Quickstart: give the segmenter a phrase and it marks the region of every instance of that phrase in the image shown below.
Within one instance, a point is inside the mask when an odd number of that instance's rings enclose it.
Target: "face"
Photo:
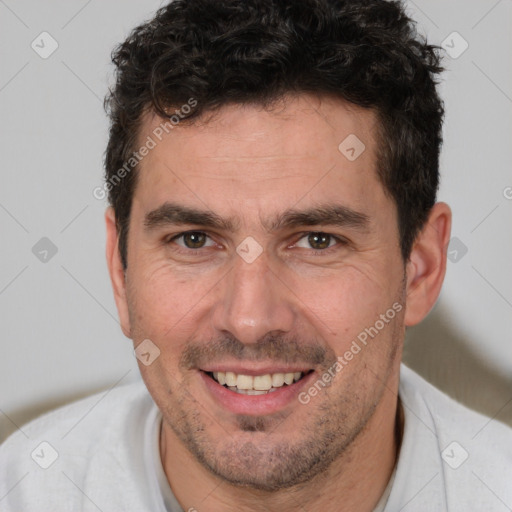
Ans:
[[[122,293],[117,297],[124,332],[138,345],[149,338],[151,365],[139,364],[145,383],[164,416],[163,433],[183,446],[194,460],[226,481],[269,491],[307,481],[347,453],[369,422],[389,405],[386,390],[396,379],[404,330],[404,265],[400,252],[396,208],[377,177],[376,115],[335,100],[299,96],[270,111],[251,106],[225,106],[211,118],[177,126],[140,162],[139,179],[133,200],[128,239],[128,265]],[[147,117],[140,137],[144,141],[163,120]]]

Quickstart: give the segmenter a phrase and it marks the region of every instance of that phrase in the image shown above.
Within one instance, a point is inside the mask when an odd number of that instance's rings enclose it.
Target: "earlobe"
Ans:
[[[128,305],[127,301],[125,272],[121,261],[118,244],[118,235],[115,218],[115,214],[113,208],[109,207],[105,212],[106,234],[106,258],[115,300],[120,320],[120,324],[123,332],[128,338],[131,338],[131,330],[128,311]]]
[[[448,205],[444,203],[436,203],[431,210],[427,222],[415,240],[407,267],[407,279],[405,325],[412,326],[423,320],[434,305],[439,295],[446,271],[447,251],[451,229],[451,211]]]

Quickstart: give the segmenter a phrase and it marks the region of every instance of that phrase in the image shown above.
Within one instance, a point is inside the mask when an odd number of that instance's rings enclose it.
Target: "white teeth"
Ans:
[[[266,394],[267,391],[265,390],[259,390],[253,389],[251,390],[246,390],[246,393],[249,395],[259,395]],[[241,391],[240,389],[239,391]]]
[[[231,372],[226,372],[225,375],[225,383],[228,387],[231,386],[236,386],[237,384],[237,377],[235,373]],[[220,373],[224,373],[222,372],[217,372]]]
[[[286,373],[284,376],[284,381],[287,385],[291,385],[293,383],[294,379],[294,373]]]
[[[237,376],[237,380],[236,385],[238,389],[242,389],[247,390],[254,389],[253,384],[253,378],[254,377],[240,374]]]
[[[252,386],[254,390],[261,390],[268,391],[272,386],[272,377],[269,373],[261,376],[255,376],[253,379],[253,386]]]
[[[231,391],[243,392],[243,394],[256,395],[263,394],[270,391],[274,391],[285,384],[290,385],[297,381],[303,376],[302,372],[266,374],[257,376],[252,376],[227,372],[218,371],[213,373],[213,378],[222,385],[226,385]]]
[[[284,385],[284,374],[282,373],[277,373],[272,375],[272,387],[276,388]]]
[[[248,390],[239,389],[236,387],[229,387],[230,390],[235,392],[239,394],[252,395],[260,395],[265,394],[268,392],[266,391],[250,389]],[[272,388],[269,392],[274,390]]]

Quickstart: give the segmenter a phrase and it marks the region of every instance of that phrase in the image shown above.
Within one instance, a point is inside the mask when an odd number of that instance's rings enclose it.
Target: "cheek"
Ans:
[[[346,266],[335,271],[311,276],[297,276],[293,284],[293,289],[297,291],[297,295],[308,305],[332,322],[352,324],[357,318],[362,318],[366,315],[372,316],[379,313],[383,303],[387,306],[386,300],[393,295],[392,290],[393,283],[385,281],[384,277],[375,272],[364,272],[360,266]]]
[[[204,295],[207,288],[207,282],[196,279],[192,279],[183,272],[176,272],[168,264],[162,263],[149,264],[139,267],[132,277],[130,293],[132,308],[132,314],[135,318],[135,329],[144,336],[157,339],[165,338],[173,330],[180,330],[189,322],[200,299]]]
[[[300,316],[307,321],[336,352],[343,352],[359,334],[372,327],[399,299],[398,285],[399,277],[380,273],[371,268],[360,266],[348,266],[328,274],[306,275],[296,276],[291,287],[298,298],[297,304],[300,310]],[[386,322],[386,328],[378,331],[390,331]],[[396,313],[392,311],[394,319]],[[378,327],[382,327],[379,321]]]

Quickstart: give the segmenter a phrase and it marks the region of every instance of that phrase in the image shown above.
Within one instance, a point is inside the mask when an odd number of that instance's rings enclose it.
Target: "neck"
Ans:
[[[190,454],[168,426],[163,421],[161,437],[161,453],[165,472],[174,494],[184,510],[217,512],[296,511],[299,506],[309,512],[323,512],[333,510],[347,512],[372,512],[386,488],[396,463],[402,429],[403,413],[397,403],[397,393],[387,392],[364,429],[352,443],[349,449],[324,472],[302,485],[273,492],[265,492],[234,486],[212,474]]]

